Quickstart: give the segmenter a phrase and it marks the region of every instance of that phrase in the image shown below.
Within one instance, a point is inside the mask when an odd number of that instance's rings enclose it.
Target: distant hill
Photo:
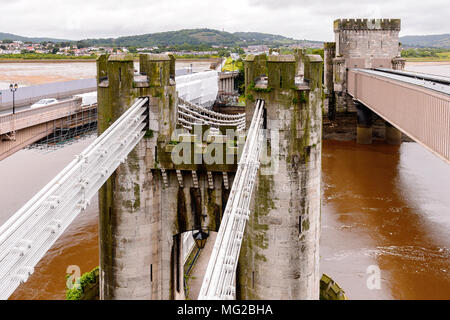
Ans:
[[[203,28],[205,29],[185,29],[177,31],[173,31],[156,33],[152,33],[140,35],[115,38],[101,39],[87,39],[82,41],[90,45],[117,46],[133,46],[137,47],[150,46],[163,46],[192,45],[225,46],[260,45],[292,44],[302,42],[302,41],[289,38],[279,35],[268,34],[255,32],[238,32],[232,33],[211,29]]]
[[[450,48],[450,34],[443,34],[439,35],[424,35],[416,36],[418,35],[406,36],[400,37],[400,41],[404,47],[416,47],[439,48]]]
[[[269,45],[312,44],[321,44],[321,41],[299,40],[278,35],[255,32],[237,32],[233,33],[205,28],[200,28],[196,29],[185,29],[181,30],[120,37],[116,38],[106,38],[88,39],[80,40],[84,46],[101,46],[124,47],[177,46],[184,46],[188,45],[195,46],[228,46]],[[38,42],[48,41],[57,42],[78,42],[74,41],[50,38],[28,37],[24,37],[7,33],[0,33],[0,40],[14,40]]]
[[[4,33],[0,32],[0,40],[4,40],[23,41],[23,42],[30,41],[35,43],[40,42],[62,42],[71,41],[69,40],[58,39],[52,38],[48,38],[30,37],[26,37],[15,35],[16,34]]]
[[[295,40],[291,38],[283,37],[285,36],[264,33],[252,32],[236,32],[232,34],[240,39],[240,41],[259,43],[258,44],[270,43],[274,43],[295,42]]]
[[[209,29],[184,29],[184,30],[164,32],[114,38],[87,39],[82,41],[91,45],[118,46],[134,46],[138,47],[149,46],[169,46],[189,44],[190,45],[232,45],[240,40],[238,38],[227,32]]]

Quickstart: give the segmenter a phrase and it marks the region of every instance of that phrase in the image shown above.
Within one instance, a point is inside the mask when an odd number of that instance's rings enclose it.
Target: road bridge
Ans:
[[[89,105],[82,105],[82,97],[76,97],[50,105],[34,109],[29,109],[12,114],[0,115],[0,161],[27,146],[35,142],[60,130],[67,130],[97,122],[97,107],[96,103]]]

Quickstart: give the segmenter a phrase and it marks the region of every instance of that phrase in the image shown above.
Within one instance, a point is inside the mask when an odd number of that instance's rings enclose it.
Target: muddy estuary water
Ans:
[[[416,143],[403,143],[399,146],[390,146],[380,142],[367,146],[358,145],[354,142],[323,141],[322,228],[320,254],[321,271],[333,277],[344,289],[350,299],[450,299],[450,167]],[[78,265],[83,273],[98,265],[97,210],[98,203],[95,197],[89,208],[79,216],[40,262],[28,282],[20,286],[10,299],[65,299],[65,276],[68,265]],[[23,150],[0,162],[0,225],[27,201],[95,138],[90,137],[55,151]],[[450,76],[450,65],[415,65],[410,70]],[[367,284],[370,275],[367,271],[379,267],[381,279],[379,289]]]

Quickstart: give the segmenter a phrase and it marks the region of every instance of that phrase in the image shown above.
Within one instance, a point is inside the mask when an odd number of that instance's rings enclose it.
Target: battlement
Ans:
[[[365,30],[372,31],[385,30],[400,31],[401,23],[401,19],[338,19],[334,21],[334,31],[347,30]]]

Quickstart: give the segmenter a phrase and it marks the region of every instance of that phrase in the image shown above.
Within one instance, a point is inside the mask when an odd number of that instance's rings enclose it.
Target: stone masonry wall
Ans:
[[[267,128],[279,134],[279,153],[275,156],[279,162],[278,170],[269,174],[270,164],[263,164],[259,171],[251,207],[251,214],[245,234],[238,266],[237,283],[237,299],[319,299],[319,293],[320,178],[321,168],[321,141],[323,96],[322,81],[322,60],[320,56],[304,55],[301,60],[304,65],[303,69],[295,65],[299,59],[293,56],[247,57],[245,64],[247,72],[252,78],[247,78],[247,96],[265,100],[267,116]],[[296,69],[305,71],[304,78],[309,81],[299,86],[294,82]],[[247,98],[247,124],[251,121],[255,102]],[[265,69],[263,65],[267,66],[268,86],[263,86],[257,78]],[[276,151],[269,147],[269,152]]]

